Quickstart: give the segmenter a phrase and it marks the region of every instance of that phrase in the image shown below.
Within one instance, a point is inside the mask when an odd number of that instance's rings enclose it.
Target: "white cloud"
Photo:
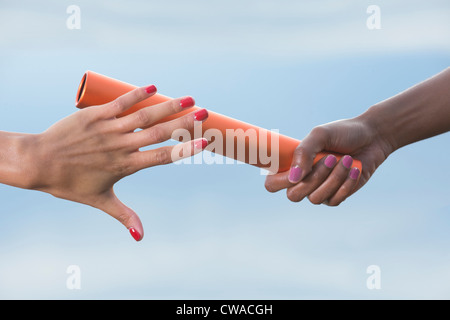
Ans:
[[[81,1],[79,5],[81,9],[82,30],[68,30],[65,25],[66,14],[64,6],[55,1],[54,5],[9,7],[4,4],[0,16],[3,28],[9,30],[0,37],[0,46],[11,49],[56,50],[96,50],[171,52],[181,51],[196,53],[244,53],[256,55],[299,56],[335,55],[368,52],[401,52],[413,50],[436,50],[450,52],[450,24],[448,20],[450,5],[442,1],[427,2],[426,6],[417,1],[389,3],[380,2],[382,30],[368,30],[366,26],[368,1],[352,1],[281,1],[212,2],[208,1],[169,1],[165,2],[141,1],[93,3]]]

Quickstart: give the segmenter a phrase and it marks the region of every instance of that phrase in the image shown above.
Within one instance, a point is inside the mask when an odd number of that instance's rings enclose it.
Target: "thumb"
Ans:
[[[129,231],[132,237],[137,241],[142,240],[144,234],[142,225],[141,221],[139,217],[135,212],[120,201],[112,190],[105,194],[104,200],[99,208],[110,215],[116,219],[126,227]]]
[[[328,133],[324,127],[320,127],[320,126],[313,129],[301,142],[294,152],[292,163],[289,172],[288,178],[289,182],[293,183],[297,183],[300,181],[311,172],[314,162],[314,160],[317,154],[325,149],[328,139]]]

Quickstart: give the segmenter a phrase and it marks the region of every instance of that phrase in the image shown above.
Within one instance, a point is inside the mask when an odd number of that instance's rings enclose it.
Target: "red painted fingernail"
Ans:
[[[350,174],[349,175],[351,179],[356,180],[357,180],[360,174],[360,172],[358,168],[355,167],[350,170]]]
[[[208,116],[208,111],[206,109],[202,109],[198,111],[194,114],[194,119],[197,121],[201,121],[205,120]]]
[[[351,165],[352,165],[353,161],[352,157],[348,155],[345,155],[342,160],[342,164],[348,169],[350,169]]]
[[[130,230],[129,231],[132,237],[137,241],[139,241],[141,238],[141,236],[139,232],[137,231],[132,227],[128,229]]]
[[[326,167],[330,168],[334,167],[335,163],[336,165],[337,159],[334,155],[330,155],[325,159],[324,163]]]
[[[207,139],[203,138],[202,139],[195,141],[195,143],[194,144],[196,149],[201,149],[203,150],[208,144],[208,143]]]
[[[180,106],[183,108],[191,107],[195,105],[195,101],[192,97],[188,96],[189,97],[185,97],[180,100]]]
[[[146,88],[145,89],[146,93],[148,94],[152,94],[156,92],[157,90],[156,86],[155,85],[151,85]]]

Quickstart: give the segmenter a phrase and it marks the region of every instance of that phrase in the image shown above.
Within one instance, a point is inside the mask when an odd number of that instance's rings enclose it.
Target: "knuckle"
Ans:
[[[120,97],[111,102],[111,106],[114,111],[114,112],[118,113],[119,112],[124,108],[122,99]]]
[[[136,120],[138,125],[143,126],[150,124],[152,120],[150,115],[149,114],[146,109],[142,109],[136,112]]]
[[[344,182],[340,187],[340,188],[339,192],[345,195],[347,195],[350,191],[351,190]]]
[[[299,156],[300,156],[306,153],[306,151],[304,147],[300,144],[294,151],[294,155]]]
[[[96,117],[94,117],[94,112],[88,108],[84,109],[82,109],[76,112],[74,116],[75,121],[76,119],[77,125],[81,128],[86,128],[96,123]]]
[[[115,121],[114,122],[115,126],[114,129],[119,132],[123,132],[130,131],[130,129],[126,124],[124,121],[120,121],[121,120],[115,119],[119,121]]]
[[[189,116],[184,116],[179,120],[181,120],[181,124],[182,128],[189,129],[193,127],[194,123],[193,118]]]
[[[167,150],[169,149],[163,149],[157,151],[154,156],[155,158],[155,162],[162,165],[171,163],[171,153]]]
[[[164,132],[161,128],[161,127],[156,126],[149,129],[148,133],[149,137],[153,144],[154,143],[160,143],[166,140],[165,137]]]
[[[93,107],[83,109],[78,111],[79,113],[80,119],[83,120],[87,123],[92,123],[102,119],[102,115],[100,106],[91,106]]]
[[[129,214],[125,213],[122,213],[118,215],[116,219],[121,223],[124,225],[128,225],[131,219],[131,216]]]
[[[345,172],[335,172],[337,173],[332,172],[334,173],[329,175],[329,180],[332,185],[341,190],[340,191],[340,192],[345,191],[347,187],[344,182],[345,182],[346,176]]]
[[[316,181],[320,180],[321,176],[320,172],[316,170],[316,171],[313,172],[311,176],[311,179],[315,181]]]
[[[312,129],[310,134],[316,136],[320,138],[323,138],[327,136],[328,134],[328,129],[324,126],[317,126]]]

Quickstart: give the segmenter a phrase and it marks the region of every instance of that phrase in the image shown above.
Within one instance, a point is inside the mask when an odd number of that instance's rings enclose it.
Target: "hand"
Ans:
[[[206,117],[198,120],[193,112],[171,121],[155,124],[159,120],[194,105],[194,100],[190,97],[175,99],[146,108],[121,118],[115,117],[135,104],[153,95],[157,91],[153,85],[136,89],[107,104],[83,109],[58,122],[41,134],[33,136],[34,140],[33,164],[34,180],[31,188],[49,193],[56,197],[89,205],[104,211],[121,222],[137,241],[142,239],[144,233],[142,224],[137,214],[121,202],[114,193],[113,186],[119,180],[142,169],[169,163],[202,151],[208,143],[203,139],[190,141],[174,146],[166,146],[151,150],[141,151],[139,149],[146,146],[156,144],[170,139],[173,131],[179,128],[190,129]],[[144,128],[139,131],[134,131],[139,128]]]
[[[389,141],[377,132],[377,128],[373,125],[369,116],[364,115],[353,119],[342,120],[322,125],[314,128],[295,150],[291,168],[289,171],[267,176],[265,184],[266,189],[271,192],[276,192],[283,189],[287,189],[287,198],[294,202],[302,201],[306,196],[312,204],[326,204],[332,206],[337,206],[366,183],[378,167],[394,150]],[[313,166],[313,161],[317,153],[327,151],[340,153],[346,155],[338,162],[335,156],[331,155],[325,156]],[[361,176],[358,168],[351,168],[353,156],[362,162],[362,172]]]

